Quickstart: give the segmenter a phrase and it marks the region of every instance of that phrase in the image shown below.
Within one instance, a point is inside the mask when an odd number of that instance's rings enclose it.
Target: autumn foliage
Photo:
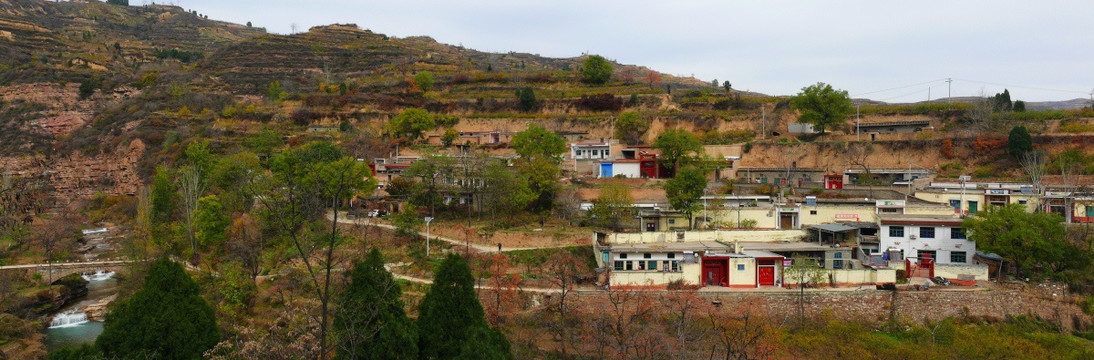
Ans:
[[[991,151],[997,149],[1001,148],[1007,144],[1007,138],[991,137],[977,137],[974,141],[973,146],[974,150],[978,153],[986,153]]]
[[[952,139],[947,138],[942,141],[941,149],[941,153],[944,158],[949,159],[953,159],[955,156]]]

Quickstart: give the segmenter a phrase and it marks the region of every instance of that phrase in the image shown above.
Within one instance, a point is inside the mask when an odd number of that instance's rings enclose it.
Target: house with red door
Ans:
[[[663,289],[673,285],[689,285],[712,289],[778,288],[791,286],[794,281],[785,275],[784,267],[789,266],[791,257],[802,256],[811,259],[827,273],[826,282],[830,286],[883,284],[895,282],[895,269],[876,269],[852,259],[852,248],[807,241],[808,236],[803,230],[734,230],[730,231],[676,231],[625,233],[596,232],[594,244],[598,264],[606,275],[603,279],[610,288]]]

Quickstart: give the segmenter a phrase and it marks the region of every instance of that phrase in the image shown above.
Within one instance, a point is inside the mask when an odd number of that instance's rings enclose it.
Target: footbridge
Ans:
[[[99,271],[117,271],[123,268],[130,263],[140,262],[140,260],[105,260],[101,261],[70,262],[47,264],[49,263],[14,265],[0,266],[0,271],[25,271],[28,275],[34,272],[40,273],[43,279],[49,279],[52,271],[52,279],[55,281],[71,274],[93,273]]]

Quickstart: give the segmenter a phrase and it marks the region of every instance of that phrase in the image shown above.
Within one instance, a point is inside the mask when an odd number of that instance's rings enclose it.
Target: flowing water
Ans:
[[[99,321],[89,321],[84,309],[89,305],[94,304],[105,298],[115,295],[117,290],[117,279],[113,279],[114,272],[97,272],[92,274],[86,274],[82,277],[88,281],[88,295],[79,301],[63,309],[52,318],[50,325],[45,331],[45,346],[51,350],[66,345],[76,347],[83,343],[92,343],[103,332],[103,323]]]

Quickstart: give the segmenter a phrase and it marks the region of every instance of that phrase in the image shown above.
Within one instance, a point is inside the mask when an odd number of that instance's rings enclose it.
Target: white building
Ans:
[[[930,256],[939,264],[971,264],[976,250],[975,243],[969,240],[962,228],[962,219],[953,216],[911,215],[895,215],[879,214],[878,219],[880,228],[879,235],[879,249],[883,252],[887,250],[901,250],[905,258],[915,259]]]
[[[581,143],[575,143],[571,144],[571,158],[579,160],[586,159],[593,159],[597,160],[610,158],[611,148],[610,143],[606,142],[585,142]]]
[[[598,173],[598,178],[609,178],[619,176],[629,178],[641,178],[640,164],[640,160],[634,159],[617,159],[610,161],[602,161],[600,164],[600,170]]]

